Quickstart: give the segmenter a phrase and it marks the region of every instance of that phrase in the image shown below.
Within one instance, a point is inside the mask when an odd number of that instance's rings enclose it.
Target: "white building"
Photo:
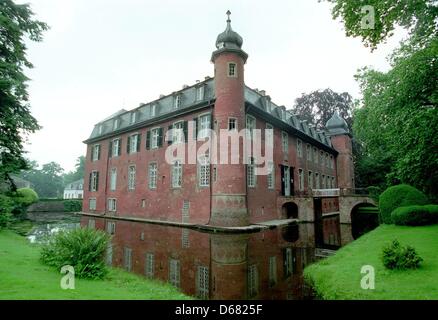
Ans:
[[[83,187],[84,179],[81,179],[68,184],[64,190],[64,199],[82,199],[83,197]]]

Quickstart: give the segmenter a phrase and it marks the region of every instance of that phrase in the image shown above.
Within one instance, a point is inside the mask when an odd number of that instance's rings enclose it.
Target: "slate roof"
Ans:
[[[121,132],[127,131],[148,123],[153,123],[155,119],[161,118],[167,114],[171,114],[175,112],[183,112],[191,109],[195,106],[207,106],[213,104],[215,98],[214,91],[214,78],[209,78],[201,82],[160,98],[151,102],[142,104],[138,107],[129,111],[122,110],[110,117],[96,124],[89,138],[83,142],[87,143],[99,140],[100,137],[115,135]],[[285,106],[280,106],[271,101],[270,97],[261,91],[245,86],[245,102],[265,113],[267,113],[308,137],[319,142],[328,147],[332,148],[330,139],[326,132],[317,130],[305,121],[300,121],[296,115],[286,110]],[[204,85],[204,98],[201,100],[197,100],[197,88]],[[174,109],[175,97],[180,95],[181,103],[178,109]],[[151,111],[153,105],[156,109],[156,115],[152,116]],[[131,123],[132,117],[132,113],[136,113],[135,122]],[[118,127],[114,128],[114,120],[118,118]]]

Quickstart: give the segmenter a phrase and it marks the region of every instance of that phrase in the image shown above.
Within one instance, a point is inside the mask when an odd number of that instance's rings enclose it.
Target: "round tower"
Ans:
[[[352,146],[352,139],[346,122],[336,111],[326,124],[326,128],[331,139],[331,142],[334,149],[339,152],[336,161],[336,167],[338,186],[340,188],[355,188],[354,177],[354,170]]]
[[[243,42],[242,37],[231,28],[230,11],[227,11],[228,16],[226,30],[217,37],[215,50],[212,55],[211,60],[214,64],[215,84],[215,95],[214,118],[215,130],[218,135],[223,130],[228,130],[230,118],[236,124],[238,132],[245,127],[244,68],[248,55],[241,49]],[[239,164],[231,164],[228,160],[226,164],[221,164],[219,160],[215,167],[217,179],[212,184],[212,203],[210,224],[221,226],[244,226],[249,224],[246,200],[246,168],[243,159],[243,141],[239,138]]]

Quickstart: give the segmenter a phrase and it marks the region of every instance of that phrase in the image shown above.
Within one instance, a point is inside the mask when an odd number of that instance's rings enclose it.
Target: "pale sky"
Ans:
[[[30,2],[37,18],[49,24],[51,28],[45,35],[43,43],[29,43],[28,58],[36,67],[26,73],[32,80],[29,84],[31,111],[44,128],[29,137],[27,157],[41,164],[56,160],[66,170],[72,170],[77,157],[85,154],[85,145],[81,142],[88,137],[96,123],[122,108],[129,109],[180,89],[185,84],[191,85],[207,76],[213,76],[213,66],[210,61],[216,38],[226,27],[226,10],[231,10],[232,27],[244,38],[243,48],[249,55],[245,72],[246,85],[266,91],[275,103],[291,108],[295,99],[304,93],[327,88],[340,92],[346,91],[359,99],[359,88],[353,77],[358,68],[369,65],[381,70],[388,70],[387,56],[397,45],[403,35],[400,31],[392,39],[372,53],[359,39],[347,38],[340,22],[331,20],[331,4],[314,0],[239,0],[206,1],[202,0],[30,0],[19,3]]]

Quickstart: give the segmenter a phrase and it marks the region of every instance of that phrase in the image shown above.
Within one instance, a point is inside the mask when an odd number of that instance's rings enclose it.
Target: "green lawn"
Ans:
[[[357,240],[340,249],[335,255],[305,268],[305,277],[312,282],[317,293],[322,299],[389,299],[393,300],[416,299],[438,299],[438,225],[419,227],[409,227],[390,225],[381,225],[376,229],[361,237]],[[415,247],[420,256],[424,259],[420,268],[416,270],[401,271],[397,270],[387,270],[383,265],[381,258],[382,247],[394,239],[398,239],[404,245],[408,244]],[[361,288],[360,281],[363,276],[360,272],[363,265],[372,265],[375,269],[375,290],[365,290]]]
[[[60,280],[63,275],[53,268],[42,265],[39,261],[39,246],[29,244],[25,238],[9,230],[1,230],[0,235],[0,299],[100,299],[190,299],[175,288],[165,283],[146,279],[119,269],[112,268],[106,280],[91,280],[75,279],[75,290],[63,290],[60,286]]]

